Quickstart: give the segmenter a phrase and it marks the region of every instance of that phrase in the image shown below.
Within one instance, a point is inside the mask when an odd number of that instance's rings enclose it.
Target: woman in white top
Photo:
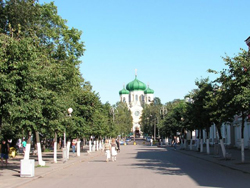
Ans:
[[[113,137],[111,144],[111,149],[112,161],[116,161],[117,152],[117,148],[116,141]]]
[[[109,140],[107,139],[105,140],[104,149],[106,157],[106,162],[108,162],[111,156],[111,152],[110,154],[111,150],[111,145],[109,144]]]

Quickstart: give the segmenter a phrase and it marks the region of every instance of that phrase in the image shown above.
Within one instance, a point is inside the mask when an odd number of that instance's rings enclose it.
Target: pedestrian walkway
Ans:
[[[18,185],[21,185],[29,182],[34,180],[38,178],[41,178],[50,173],[56,173],[57,170],[65,169],[66,168],[77,163],[83,162],[87,162],[91,160],[96,157],[104,154],[101,150],[89,153],[87,152],[88,148],[88,146],[86,146],[81,153],[80,157],[74,156],[73,157],[73,153],[70,153],[70,159],[65,162],[63,162],[62,153],[62,151],[58,151],[57,157],[57,163],[54,163],[54,156],[53,152],[43,152],[42,157],[43,159],[46,163],[44,167],[39,167],[38,163],[37,156],[32,155],[31,154],[30,159],[35,159],[35,176],[33,177],[20,178],[20,160],[23,159],[23,155],[19,155],[12,159],[10,157],[8,166],[2,165],[4,166],[0,165],[0,187],[3,188],[11,188],[18,187]]]
[[[197,151],[195,147],[193,146],[191,151],[189,146],[188,144],[187,149],[181,149],[180,145],[177,146],[177,150],[173,149],[175,148],[171,146],[162,145],[160,146],[158,145],[151,146],[152,147],[163,147],[168,149],[172,149],[180,153],[198,158],[204,160],[223,166],[232,169],[236,170],[241,172],[250,174],[250,152],[249,148],[244,150],[245,156],[245,161],[243,164],[241,161],[241,150],[236,148],[226,148],[226,153],[228,153],[231,157],[227,159],[223,158],[222,151],[220,145],[216,145],[216,147],[212,146],[210,146],[210,154],[206,154],[206,147],[203,148],[203,152]],[[142,141],[143,144],[150,146],[150,143]]]
[[[53,162],[53,152],[43,152],[43,159],[46,163],[46,167],[38,167],[37,156],[31,156],[30,158],[35,160],[35,176],[31,178],[20,178],[20,160],[24,157],[20,155],[13,159],[10,159],[7,167],[3,166],[0,166],[0,188],[14,188],[27,183],[36,179],[41,178],[51,173],[56,173],[60,170],[62,170],[78,163],[85,162],[91,162],[97,157],[103,156],[103,161],[105,161],[104,152],[98,151],[87,153],[88,147],[87,145],[81,153],[80,157],[73,156],[73,153],[70,153],[70,157],[68,161],[64,163],[62,157],[62,152],[58,150],[58,162],[56,163]],[[231,159],[225,160],[222,156],[221,149],[217,150],[220,152],[215,154],[214,147],[210,147],[210,154],[206,154],[206,149],[204,146],[204,150],[202,153],[195,150],[195,148],[192,150],[187,149],[187,150],[180,149],[179,145],[175,151],[174,148],[169,146],[160,146],[165,148],[168,150],[173,150],[177,153],[194,157],[198,159],[205,160],[209,162],[217,164],[224,167],[236,170],[240,172],[246,173],[250,174],[250,150],[245,150],[245,163],[241,163],[241,153],[240,149],[229,148],[225,151],[231,155]],[[137,142],[137,144],[148,145],[148,147],[158,147],[156,146],[151,146],[147,143],[141,142]]]
[[[212,147],[210,147],[210,154],[207,154],[206,152],[206,148],[205,146],[203,152],[198,151],[193,148],[192,150],[188,149],[184,150],[185,149],[180,149],[180,146],[178,146],[176,152],[180,152],[180,153],[198,158],[204,160],[232,169],[246,173],[250,174],[250,151],[249,149],[245,149],[245,161],[243,164],[241,161],[241,151],[240,149],[232,148],[226,148],[226,151],[231,157],[227,159],[223,158],[222,152],[219,146],[218,151]],[[166,148],[170,149],[174,148],[169,146]]]

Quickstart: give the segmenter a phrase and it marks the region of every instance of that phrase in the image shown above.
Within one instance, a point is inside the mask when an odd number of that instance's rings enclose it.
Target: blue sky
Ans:
[[[159,97],[164,104],[175,99],[181,99],[193,89],[196,87],[194,83],[196,79],[205,78],[209,76],[210,80],[214,80],[218,76],[207,73],[208,68],[220,71],[225,67],[222,57],[226,54],[232,57],[240,52],[240,48],[248,49],[244,41],[250,34],[249,14],[250,0],[214,0],[73,0],[69,1],[55,0],[54,2],[58,9],[58,13],[62,18],[68,20],[67,25],[78,29],[82,31],[82,41],[84,41],[86,50],[84,56],[81,58],[82,62],[80,69],[83,77],[86,81],[90,81],[94,91],[98,92],[103,103],[107,102],[114,104],[119,101],[119,91],[128,83],[135,79],[135,69],[137,69],[137,78],[141,81],[150,86],[155,92],[155,97]],[[39,3],[51,1],[45,0]]]

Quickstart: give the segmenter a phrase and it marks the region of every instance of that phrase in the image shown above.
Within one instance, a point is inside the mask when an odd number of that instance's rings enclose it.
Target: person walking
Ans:
[[[117,146],[116,141],[113,137],[111,144],[111,150],[112,160],[113,162],[116,161],[117,151]]]
[[[176,150],[177,146],[176,148],[177,144],[176,138],[175,136],[172,142],[173,146],[174,146],[174,150]]]
[[[2,141],[1,150],[1,162],[3,166],[3,159],[5,159],[6,163],[6,167],[8,163],[9,154],[8,156],[9,152],[9,144],[4,140]]]
[[[105,140],[104,149],[106,157],[106,162],[109,162],[109,160],[111,156],[111,145],[109,144],[109,140],[107,139]]]
[[[75,155],[75,151],[76,143],[77,143],[76,139],[73,139],[72,142],[72,149],[73,155]]]
[[[118,138],[116,141],[117,149],[118,154],[120,151],[120,142]]]
[[[153,139],[151,137],[150,141],[151,147],[153,144]]]

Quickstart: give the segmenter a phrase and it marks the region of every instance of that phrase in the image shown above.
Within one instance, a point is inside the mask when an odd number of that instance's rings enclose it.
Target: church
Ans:
[[[150,89],[148,85],[148,88],[144,83],[137,79],[137,72],[135,75],[135,79],[127,84],[125,89],[125,85],[123,88],[119,93],[120,97],[120,102],[122,102],[126,103],[131,112],[131,115],[133,119],[133,126],[131,130],[137,136],[141,135],[140,119],[142,114],[143,106],[145,104],[150,104],[154,99],[154,90]]]

